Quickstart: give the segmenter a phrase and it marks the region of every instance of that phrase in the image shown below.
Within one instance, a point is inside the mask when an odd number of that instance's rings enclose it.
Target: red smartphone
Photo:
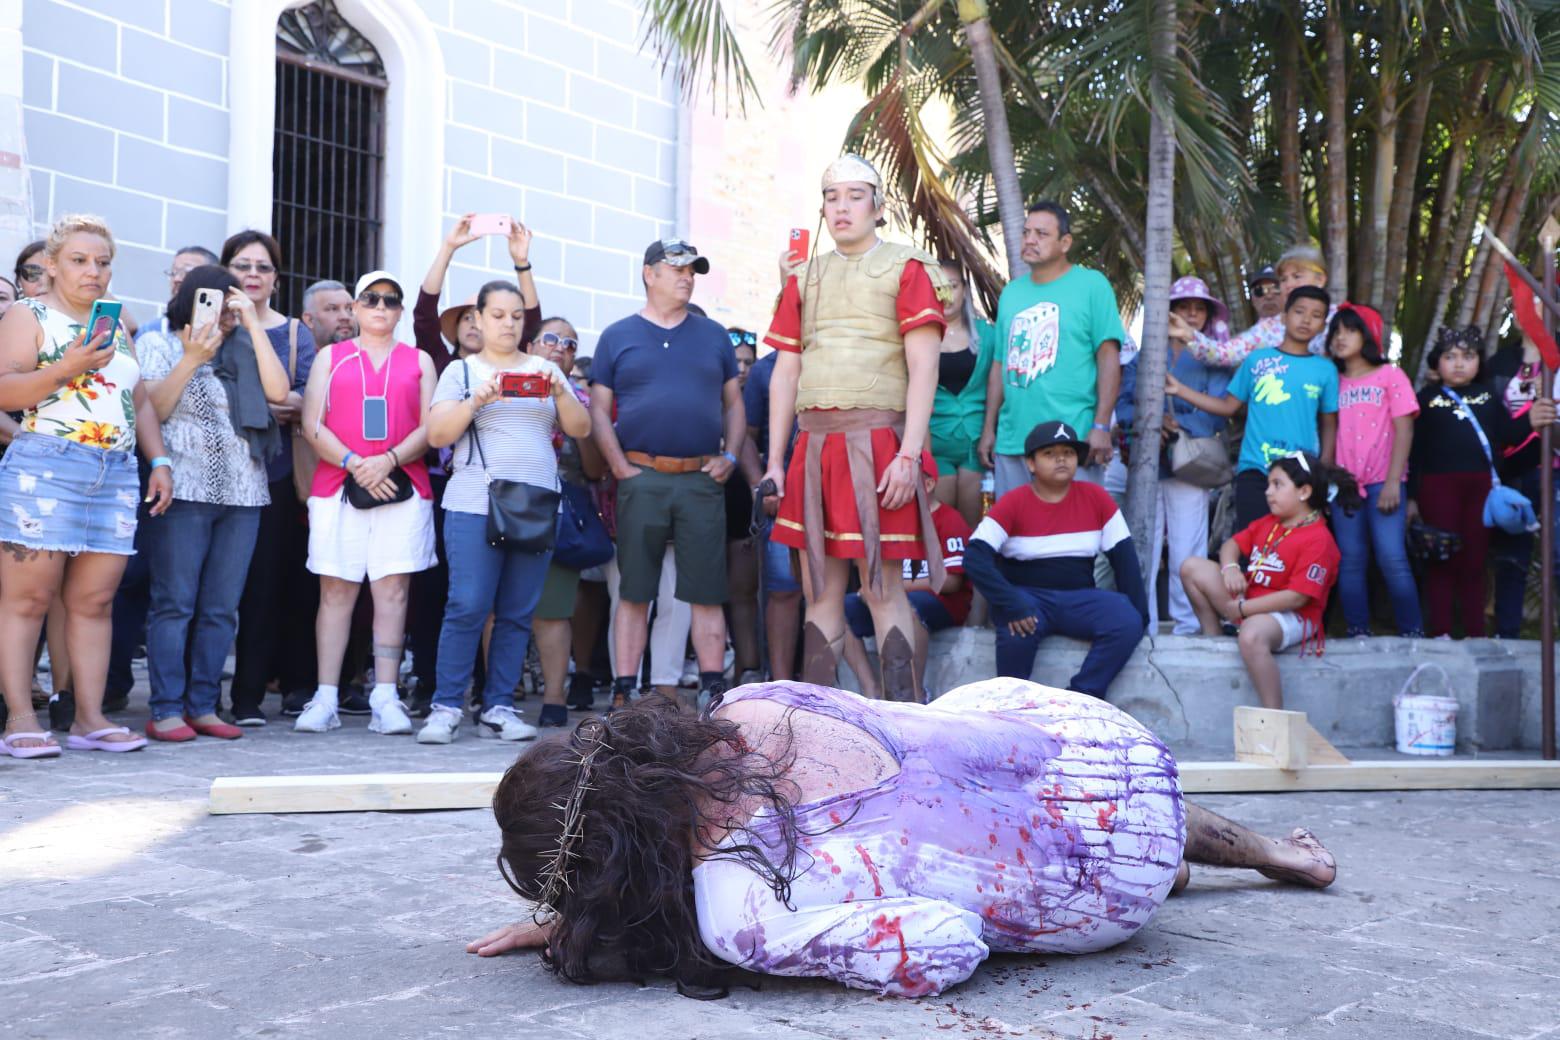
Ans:
[[[550,395],[550,382],[545,375],[521,373],[502,373],[500,379],[501,396],[523,398],[544,398]]]
[[[790,232],[790,259],[792,263],[798,263],[807,259],[810,251],[810,231],[805,228],[793,228]]]
[[[508,236],[511,230],[511,220],[509,215],[496,214],[477,214],[472,217],[470,223],[470,232],[475,235],[493,235]]]

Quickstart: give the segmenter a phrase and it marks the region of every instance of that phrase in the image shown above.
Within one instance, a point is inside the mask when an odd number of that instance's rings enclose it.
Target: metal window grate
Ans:
[[[381,61],[369,42],[339,18],[329,0],[322,0],[288,12],[278,24],[272,230],[283,250],[277,305],[283,314],[299,314],[303,290],[314,281],[330,278],[351,285],[356,277],[382,263],[385,81]]]

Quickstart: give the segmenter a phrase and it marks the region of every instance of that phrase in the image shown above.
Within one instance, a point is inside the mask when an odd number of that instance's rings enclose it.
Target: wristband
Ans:
[[[735,455],[728,451],[723,451],[720,456],[727,460],[731,465],[736,465],[737,459]]]
[[[514,270],[518,273],[525,273],[531,271],[533,265],[528,262],[524,266],[516,265],[514,266]]]
[[[1092,429],[1108,433],[1110,432],[1110,428],[1107,424],[1103,424],[1095,421],[1092,425]]]
[[[902,459],[912,462],[913,464],[919,462],[919,456],[909,454],[902,452],[896,452],[895,458]]]
[[[169,456],[160,455],[150,460],[150,469],[154,470],[160,467],[168,467],[171,471],[172,465],[172,460]]]
[[[356,454],[355,452],[349,449],[342,458],[340,465],[341,468],[346,468],[350,461]]]

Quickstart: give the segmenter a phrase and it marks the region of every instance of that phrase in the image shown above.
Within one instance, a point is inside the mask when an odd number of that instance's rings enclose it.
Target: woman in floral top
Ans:
[[[44,257],[51,288],[9,310],[0,324],[0,410],[22,410],[22,431],[0,462],[0,675],[9,716],[0,751],[18,759],[59,755],[60,747],[38,727],[31,706],[31,661],[45,614],[58,591],[64,600],[77,710],[67,745],[76,750],[128,751],[143,747],[145,740],[109,723],[101,712],[111,631],[111,603],[134,543],[139,492],[134,451],[137,444],[152,464],[147,497],[152,517],[162,514],[172,499],[172,481],[158,422],[140,382],[139,365],[122,328],[109,343],[101,333],[88,342],[85,328],[95,301],[107,296],[114,250],[111,232],[100,218],[73,214],[60,219],[48,236]]]

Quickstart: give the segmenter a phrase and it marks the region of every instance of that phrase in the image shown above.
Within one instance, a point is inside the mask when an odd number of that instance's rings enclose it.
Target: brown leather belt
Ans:
[[[693,472],[701,470],[713,456],[702,456],[687,458],[664,456],[658,456],[636,451],[625,451],[625,458],[633,465],[652,469],[660,473],[676,474]]]

